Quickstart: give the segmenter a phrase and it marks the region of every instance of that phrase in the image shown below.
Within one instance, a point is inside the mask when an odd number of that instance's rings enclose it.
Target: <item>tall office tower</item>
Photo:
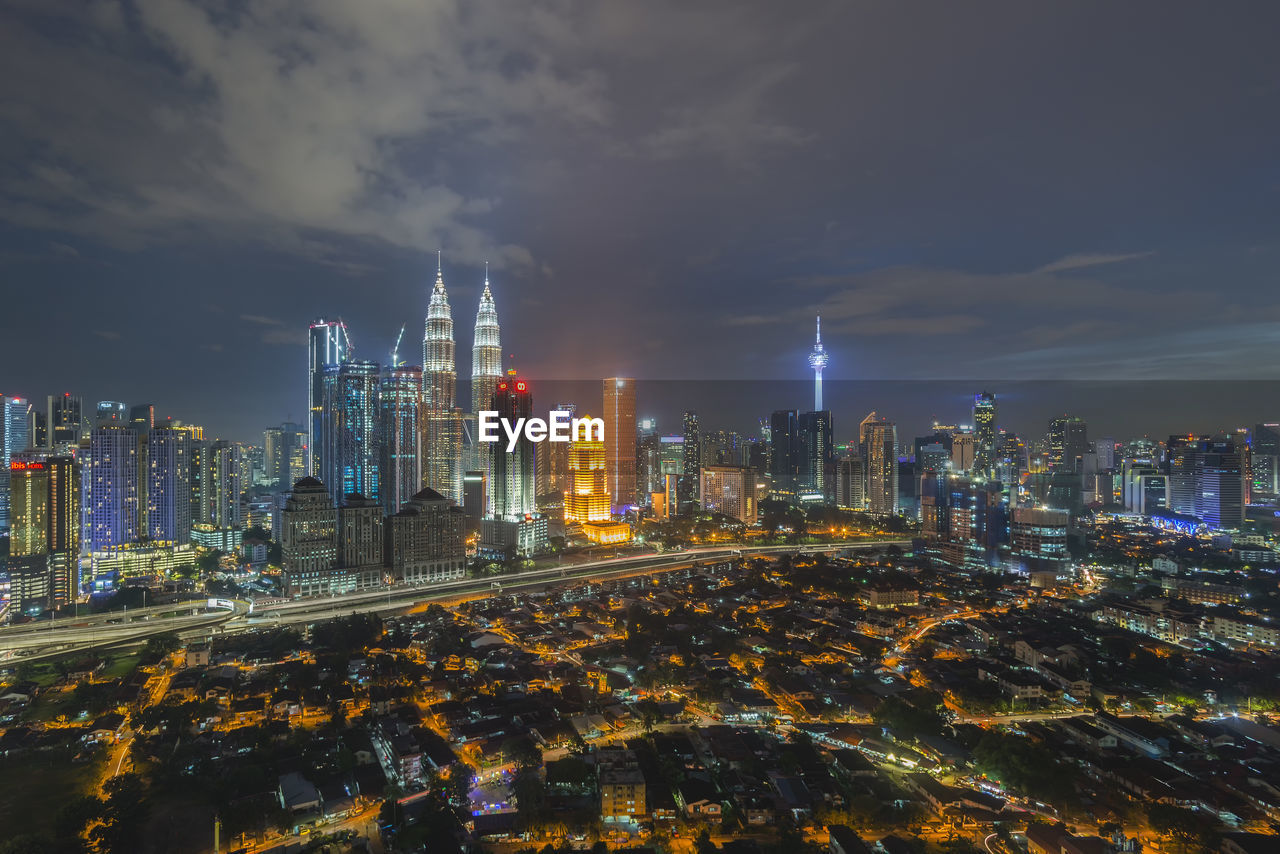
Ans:
[[[1170,438],[1168,445],[1169,463],[1168,491],[1170,509],[1199,519],[1212,528],[1238,530],[1244,523],[1245,497],[1243,451],[1237,438],[1225,435],[1211,437],[1177,436]]]
[[[836,488],[835,499],[837,507],[841,509],[861,511],[865,508],[865,478],[863,462],[859,456],[846,456],[838,460],[836,468]]]
[[[879,515],[891,515],[896,513],[898,508],[898,484],[896,426],[873,411],[861,422],[859,432],[862,456],[865,461],[867,486],[866,492],[868,512]]]
[[[329,580],[338,563],[338,551],[337,510],[325,485],[314,477],[306,477],[295,483],[280,513],[284,589],[289,596],[316,595],[329,590]]]
[[[117,401],[99,401],[96,406],[96,418],[95,425],[125,425],[128,421],[128,408],[125,403]]]
[[[0,395],[0,531],[8,530],[10,523],[10,463],[14,454],[23,450],[31,445],[30,425],[30,405],[28,401],[20,397]]]
[[[562,497],[569,485],[569,452],[571,443],[546,441],[539,444],[536,450],[536,494],[539,499],[544,499],[548,496]],[[569,412],[571,418],[576,416],[576,405],[572,403],[562,403],[555,406],[553,410]]]
[[[805,458],[800,432],[798,413],[794,410],[779,410],[772,413],[770,420],[770,470],[773,490],[785,492],[793,492],[801,486],[801,476]]]
[[[193,485],[193,494],[199,496],[199,509],[193,512],[194,521],[223,530],[239,528],[243,526],[243,513],[240,499],[244,486],[242,479],[242,451],[239,444],[223,440],[217,440],[211,443],[202,444],[192,456],[197,462],[199,470]]]
[[[377,421],[377,402],[380,367],[376,362],[349,359],[341,364],[327,367],[323,379],[321,441],[320,457],[324,466],[320,479],[327,484],[335,506],[340,506],[346,494],[357,494],[376,500],[381,499]]]
[[[287,422],[281,425],[264,430],[263,460],[267,484],[270,488],[279,492],[289,491],[292,484],[306,475],[307,455],[307,434],[303,425]]]
[[[463,480],[463,509],[465,516],[467,536],[479,533],[481,522],[487,511],[487,489],[488,477],[485,471],[478,470],[466,471]]]
[[[266,484],[275,489],[281,489],[280,484],[287,476],[284,428],[280,427],[266,427],[263,432],[263,465]]]
[[[129,414],[129,421],[132,428],[139,432],[139,435],[144,435],[155,426],[154,404],[137,404],[130,407]]]
[[[536,478],[535,445],[522,434],[511,452],[507,450],[507,443],[503,441],[490,443],[489,515],[498,519],[521,518],[536,511]],[[532,411],[532,397],[529,383],[510,370],[505,378],[499,381],[489,408],[514,424],[518,419],[531,417]]]
[[[396,513],[386,519],[386,536],[385,565],[393,578],[413,584],[433,583],[464,578],[466,568],[466,543],[467,514],[433,489],[424,489],[415,495]],[[471,473],[464,477],[464,491]]]
[[[1259,423],[1254,426],[1252,444],[1252,490],[1262,496],[1271,497],[1280,495],[1280,423]]]
[[[636,451],[636,412],[635,381],[630,378],[615,377],[603,379],[603,403],[604,409],[606,466],[609,490],[614,507],[623,508],[637,501],[637,489],[635,459]]]
[[[179,428],[163,427],[149,431],[145,438],[146,496],[146,537],[161,544],[182,544],[190,541],[193,524],[191,470],[191,439],[187,432]]]
[[[13,457],[8,466],[10,472],[11,502],[10,557],[45,555],[49,550],[48,537],[50,521],[49,486],[49,471],[42,454],[20,452]]]
[[[682,468],[679,492],[680,511],[697,504],[699,484],[699,471],[701,466],[700,449],[700,430],[698,413],[686,410],[683,415]]]
[[[87,529],[82,539],[83,548],[90,553],[111,551],[136,542],[139,538],[139,496],[138,437],[136,431],[124,426],[107,425],[95,428],[90,435],[86,473],[87,487],[85,517]]]
[[[952,431],[950,436],[951,458],[951,467],[954,472],[967,474],[976,471],[977,441],[974,434],[966,430],[958,429]]]
[[[829,357],[821,342],[820,319],[820,314],[816,322],[816,339],[815,344],[808,357],[808,363],[814,372],[815,382],[815,395],[814,412],[823,412],[822,371],[828,363]]]
[[[611,494],[609,490],[608,473],[606,458],[606,442],[580,440],[568,443],[568,481],[564,494],[564,520],[566,524],[607,521],[611,518]]]
[[[377,501],[357,495],[347,495],[339,511],[339,561],[341,566],[352,568],[381,567],[384,561],[384,517],[382,505]]]
[[[1052,471],[1081,472],[1083,458],[1089,451],[1086,422],[1076,416],[1061,416],[1050,421],[1048,434],[1049,452],[1049,466]]]
[[[997,430],[996,426],[997,408],[995,395],[984,391],[975,395],[973,409],[975,449],[973,470],[986,477],[990,477],[994,471],[996,463],[997,441]]]
[[[801,485],[804,490],[821,495],[825,498],[834,497],[834,447],[831,414],[828,410],[799,414],[797,421],[798,435],[800,440],[801,466]]]
[[[80,553],[81,519],[81,463],[72,455],[53,455],[45,458],[44,462],[49,484],[49,507],[48,548],[51,553],[62,553],[72,556],[73,560]]]
[[[324,381],[326,369],[346,362],[350,357],[351,346],[345,325],[341,320],[331,321],[319,318],[310,325],[308,339],[308,413],[307,472],[313,476],[319,476],[321,472],[331,468],[331,464],[323,460],[324,394]]]
[[[394,514],[421,490],[422,468],[421,448],[423,433],[421,418],[421,398],[422,372],[419,366],[402,366],[386,371],[379,386],[379,412],[382,483],[382,500],[388,516]]]
[[[37,448],[48,448],[47,413],[42,409],[32,404],[29,410],[27,426],[28,432],[28,447]]]
[[[1105,437],[1092,443],[1092,448],[1097,460],[1097,464],[1099,471],[1108,471],[1115,468],[1115,455],[1116,443],[1113,437]]]
[[[756,489],[755,473],[748,467],[714,465],[702,467],[700,474],[700,500],[702,509],[732,517],[748,525],[753,525],[757,520]]]
[[[430,296],[424,330],[422,376],[423,401],[422,422],[424,436],[422,447],[424,461],[421,483],[440,492],[454,501],[461,497],[461,421],[456,411],[456,369],[453,321],[438,254],[437,278]]]
[[[50,564],[47,545],[48,506],[48,474],[43,461],[38,454],[19,452],[10,463],[12,525],[7,563],[9,599],[14,612],[34,616],[51,605],[51,591]]]
[[[46,398],[46,447],[57,448],[77,445],[80,441],[84,426],[81,399],[68,393],[61,395],[51,395]]]
[[[471,412],[475,413],[488,408],[492,401],[497,384],[503,375],[500,330],[496,307],[490,289],[488,271],[486,266],[485,284],[480,300],[475,321],[472,353]]]

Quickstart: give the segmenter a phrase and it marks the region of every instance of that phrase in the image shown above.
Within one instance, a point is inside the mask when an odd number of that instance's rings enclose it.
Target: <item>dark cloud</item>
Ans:
[[[531,376],[572,378],[619,372],[651,377],[768,378],[802,377],[815,314],[822,312],[832,378],[1280,377],[1280,367],[1255,349],[1274,346],[1280,311],[1274,280],[1278,219],[1274,141],[1280,134],[1274,3],[1240,3],[1224,11],[1189,2],[966,4],[706,2],[351,3],[346,0],[15,0],[0,10],[0,276],[20,285],[21,312],[0,312],[2,363],[23,365],[27,395],[73,386],[93,398],[166,400],[175,415],[242,438],[302,408],[305,324],[319,314],[344,317],[361,356],[384,359],[402,323],[419,336],[437,248],[443,249],[464,378],[476,300],[487,260],[508,350]],[[94,360],[62,347],[34,366],[24,358],[56,325],[80,340],[118,335]]]

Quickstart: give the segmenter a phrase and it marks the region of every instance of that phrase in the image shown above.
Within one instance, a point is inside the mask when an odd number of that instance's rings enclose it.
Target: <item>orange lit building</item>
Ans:
[[[564,515],[566,524],[572,523],[605,522],[610,520],[610,495],[607,477],[605,444],[600,441],[574,441],[568,445],[568,482],[564,500]]]

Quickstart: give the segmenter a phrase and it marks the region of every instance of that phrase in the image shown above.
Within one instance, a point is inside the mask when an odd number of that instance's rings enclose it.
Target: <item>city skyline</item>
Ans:
[[[318,43],[296,74],[238,72],[297,46],[299,28],[287,10],[254,21],[233,15],[218,29],[202,7],[182,1],[169,16],[149,2],[79,16],[74,3],[19,5],[4,12],[10,161],[27,165],[0,175],[0,270],[21,288],[24,310],[0,317],[0,346],[6,392],[32,397],[68,389],[89,399],[142,400],[169,393],[166,410],[243,441],[267,424],[303,420],[293,378],[305,325],[320,313],[345,319],[362,357],[382,359],[402,325],[421,315],[420,295],[442,246],[456,306],[478,301],[486,259],[510,326],[503,343],[531,379],[591,379],[579,367],[605,353],[599,376],[788,379],[808,348],[800,329],[821,312],[832,361],[824,380],[1141,378],[1278,379],[1277,367],[1252,355],[1275,344],[1280,306],[1269,283],[1276,256],[1268,142],[1276,136],[1275,90],[1263,84],[1275,7],[1253,5],[1259,26],[1238,28],[1177,5],[1101,4],[1013,11],[984,3],[936,10],[937,26],[922,31],[908,12],[876,5],[824,4],[799,18],[767,3],[695,10],[669,5],[561,10],[570,27],[540,27],[527,10],[461,16],[424,4],[392,28],[331,8],[309,21]],[[568,307],[597,316],[626,312],[628,323],[545,343]],[[80,345],[31,360],[54,325]],[[488,38],[496,49],[467,66],[456,47]],[[849,81],[840,111],[819,97],[833,78]],[[223,415],[233,397],[254,421]],[[1213,312],[1197,308],[1208,288],[1219,294]],[[341,80],[320,97],[310,79]],[[395,37],[417,29],[429,35],[412,45]],[[437,56],[431,74],[403,74]],[[127,127],[109,115],[147,115]],[[215,167],[192,173],[191,154]]]

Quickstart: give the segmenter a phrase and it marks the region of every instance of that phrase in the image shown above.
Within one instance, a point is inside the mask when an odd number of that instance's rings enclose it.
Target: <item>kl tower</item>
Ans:
[[[822,372],[829,359],[821,341],[820,314],[817,318],[816,342],[808,357],[808,362],[814,371],[815,381],[814,391],[815,395],[814,412],[823,412],[822,377]]]

